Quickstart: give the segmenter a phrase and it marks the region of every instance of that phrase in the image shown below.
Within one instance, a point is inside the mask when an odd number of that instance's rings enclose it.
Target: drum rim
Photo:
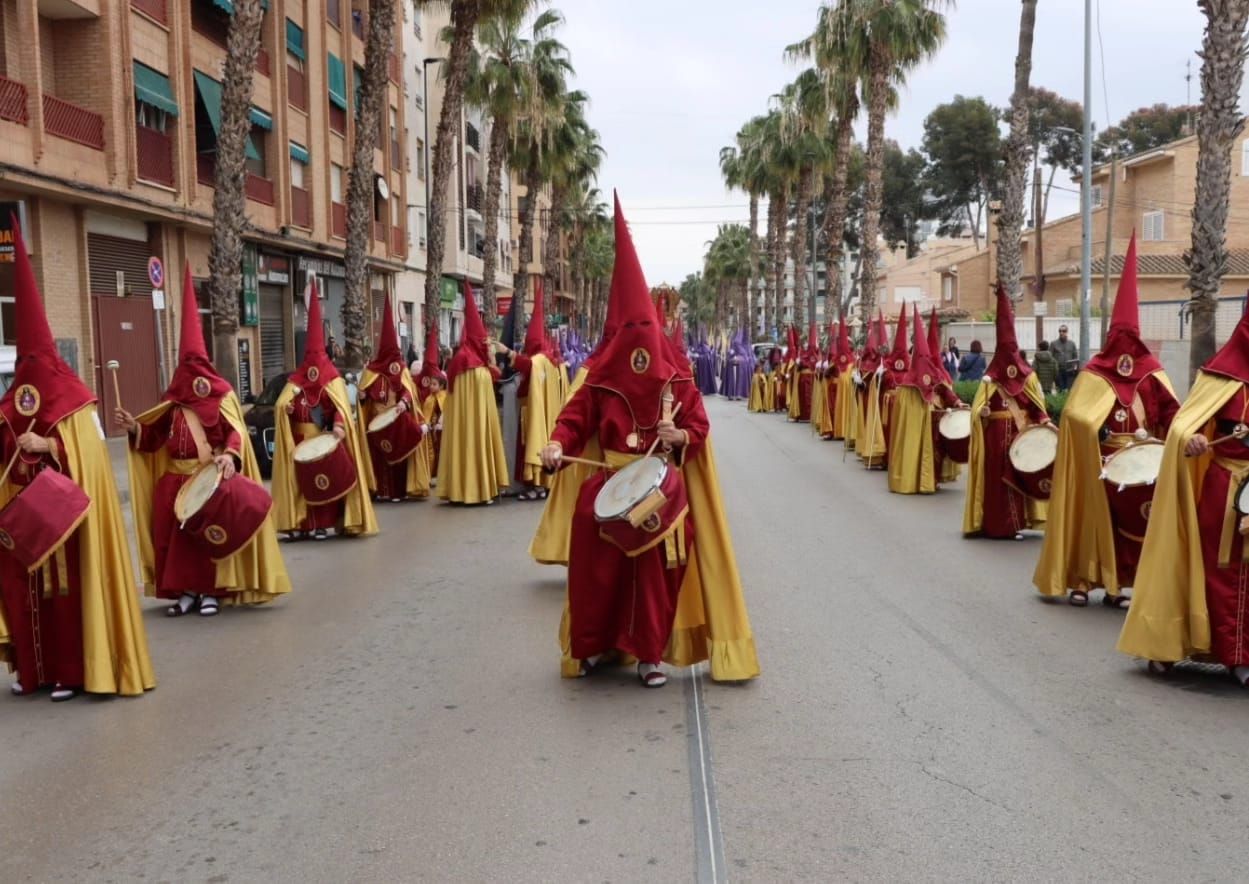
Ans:
[[[972,425],[970,409],[955,408],[950,410],[938,420],[938,432],[944,438],[953,441],[958,441],[970,439],[972,432]],[[951,436],[944,432],[947,419],[959,414],[967,414],[965,426],[967,431],[966,435],[955,436]],[[960,421],[960,429],[964,426]]]
[[[295,445],[292,451],[292,460],[296,463],[311,464],[316,463],[333,455],[337,449],[342,446],[342,440],[338,439],[333,433],[323,432],[318,435],[308,438]],[[314,443],[326,438],[333,439],[334,443],[322,454],[315,458],[309,459],[300,459],[297,455],[300,448],[309,443]]]
[[[367,425],[366,432],[370,434],[383,430],[390,426],[398,420],[400,416],[397,405],[389,407],[372,418]],[[390,419],[380,426],[375,426],[380,419],[390,416]]]
[[[216,478],[213,484],[212,492],[204,499],[205,504],[215,494],[223,480],[221,472],[212,461],[197,468],[179,490],[174,502],[174,515],[179,522],[183,522],[191,518],[195,513],[183,515],[181,511],[181,504],[188,489],[193,486],[197,477],[202,473],[209,469],[216,471]]]
[[[1120,449],[1107,456],[1104,462],[1100,476],[1104,481],[1119,488],[1145,487],[1156,484],[1159,475],[1155,475],[1153,479],[1145,481],[1123,482],[1112,479],[1107,472],[1107,467],[1122,455],[1132,450],[1149,448],[1158,449],[1160,454],[1165,448],[1165,444],[1159,440],[1149,439],[1135,442]],[[1161,457],[1159,457],[1159,466],[1161,466]]]
[[[662,458],[653,455],[649,455],[632,462],[617,470],[610,476],[596,495],[594,506],[594,514],[597,521],[610,521],[624,518],[633,507],[643,498],[662,488],[663,483],[666,479],[669,466],[668,462]],[[633,466],[648,461],[654,461],[658,463],[660,468],[656,481],[644,494],[623,510],[612,515],[602,515],[598,509],[598,498],[614,478]]]

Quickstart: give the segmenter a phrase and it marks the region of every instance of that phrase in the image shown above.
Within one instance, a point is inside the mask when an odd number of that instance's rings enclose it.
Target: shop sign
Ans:
[[[440,281],[440,286],[441,302],[443,306],[449,306],[454,304],[460,291],[460,285],[459,281],[451,277],[443,276]]]
[[[21,227],[26,230],[25,201],[0,201],[0,263],[13,263],[15,259],[15,251],[16,233],[12,225],[11,217],[16,216]],[[28,237],[26,243],[28,251],[32,249],[32,242]]]
[[[256,327],[259,323],[258,259],[257,249],[253,246],[245,244],[242,265],[242,292],[240,301],[241,311],[240,324],[247,327]]]
[[[238,354],[239,391],[244,398],[253,392],[252,387],[250,352],[250,340],[241,338],[237,340]]]
[[[345,266],[338,262],[327,259],[305,256],[299,256],[296,270],[303,274],[311,273],[318,277],[327,277],[345,279]]]
[[[260,253],[259,258],[259,277],[261,282],[277,285],[285,285],[290,283],[290,260],[286,257]]]

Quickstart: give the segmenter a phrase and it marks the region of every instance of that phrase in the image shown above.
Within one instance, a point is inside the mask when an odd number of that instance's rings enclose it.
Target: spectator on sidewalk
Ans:
[[[1038,350],[1032,364],[1042,388],[1043,392],[1047,395],[1052,392],[1058,375],[1058,367],[1050,348],[1049,341],[1041,340],[1038,346]]]
[[[959,381],[980,381],[986,369],[986,363],[981,342],[973,339],[969,348],[970,352],[964,355],[957,365],[958,377]]]
[[[946,349],[942,353],[942,362],[947,373],[953,378],[958,377],[958,367],[961,355],[955,338],[951,337],[948,341]]]
[[[1067,325],[1060,326],[1058,340],[1051,343],[1050,349],[1057,364],[1058,372],[1057,381],[1059,390],[1064,391],[1070,388],[1078,371],[1079,363],[1079,355],[1076,343],[1069,339]]]

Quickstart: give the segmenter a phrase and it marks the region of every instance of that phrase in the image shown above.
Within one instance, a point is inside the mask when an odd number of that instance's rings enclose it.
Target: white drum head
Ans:
[[[175,517],[180,521],[184,522],[200,511],[216,490],[220,481],[220,474],[215,464],[207,464],[196,472],[180,490],[175,500]]]
[[[664,460],[651,456],[636,461],[617,472],[608,479],[596,497],[594,505],[595,518],[601,521],[622,518],[635,505],[662,484],[668,468]]]
[[[391,407],[375,417],[371,420],[368,426],[367,432],[372,433],[380,431],[384,429],[396,421],[400,417],[397,407]]]
[[[305,463],[314,462],[331,454],[339,446],[339,441],[332,433],[326,433],[305,440],[294,448],[293,459],[297,462]]]
[[[1027,474],[1038,473],[1055,463],[1058,443],[1058,433],[1050,428],[1038,426],[1027,429],[1016,438],[1009,449],[1009,458],[1014,467],[1022,473]]]
[[[1159,475],[1165,447],[1163,443],[1155,441],[1148,441],[1131,445],[1116,452],[1108,458],[1103,468],[1103,477],[1112,484],[1125,487],[1153,484]]]
[[[1249,515],[1249,481],[1244,481],[1241,485],[1237,493],[1235,503],[1236,510],[1242,515]]]
[[[940,435],[946,439],[955,440],[970,438],[972,429],[972,415],[968,408],[948,411],[939,421],[938,428]]]

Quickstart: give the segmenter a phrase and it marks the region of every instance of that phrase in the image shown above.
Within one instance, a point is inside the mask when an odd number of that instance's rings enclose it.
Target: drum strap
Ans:
[[[1220,539],[1218,562],[1220,567],[1230,566],[1232,544],[1238,529],[1240,514],[1236,507],[1236,497],[1241,484],[1249,475],[1249,461],[1240,460],[1216,456],[1213,460],[1215,464],[1229,473],[1229,481],[1227,497],[1224,507],[1224,518]],[[1249,557],[1249,542],[1242,549],[1242,563]]]
[[[197,456],[200,463],[209,463],[212,459],[212,447],[208,444],[203,426],[198,416],[192,409],[183,407],[181,411],[197,450]]]
[[[1131,411],[1139,426],[1148,430],[1153,428],[1148,427],[1147,422],[1147,415],[1145,407],[1139,392],[1135,392],[1131,407]]]
[[[1027,418],[1022,409],[1014,398],[1009,396],[1003,395],[1002,397],[1004,404],[1016,426],[1017,431],[1021,432],[1027,427],[1028,423]]]

